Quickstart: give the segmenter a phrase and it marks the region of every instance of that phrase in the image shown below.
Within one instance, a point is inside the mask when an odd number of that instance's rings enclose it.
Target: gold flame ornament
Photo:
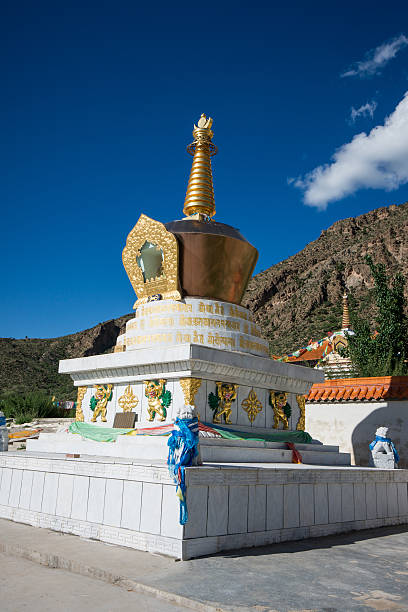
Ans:
[[[296,398],[298,406],[300,411],[300,415],[296,426],[296,430],[300,430],[305,431],[305,405],[306,399],[304,395],[296,395]]]
[[[188,217],[195,215],[207,217],[211,217],[215,215],[215,205],[212,172],[211,161],[211,157],[217,154],[217,148],[212,141],[213,133],[211,129],[213,120],[202,114],[196,125],[194,125],[193,133],[194,141],[187,148],[187,152],[193,155],[193,161],[187,188],[183,210],[184,214]]]
[[[84,414],[82,408],[82,403],[87,390],[87,387],[78,387],[78,391],[76,405],[76,410],[75,421],[83,422],[84,420]]]
[[[185,405],[195,406],[195,396],[197,392],[201,385],[202,379],[194,378],[184,378],[179,380],[180,386],[182,390],[184,398]]]
[[[146,303],[159,296],[163,299],[181,300],[181,296],[178,275],[178,243],[176,238],[172,233],[167,231],[165,225],[142,214],[128,236],[122,256],[124,266],[130,281],[138,298],[133,307]]]
[[[247,399],[243,400],[241,405],[243,409],[247,412],[248,418],[251,423],[253,423],[257,415],[261,412],[263,408],[261,403],[257,397],[256,391],[252,388],[248,395]]]
[[[119,398],[118,403],[121,408],[122,408],[123,412],[131,412],[133,408],[134,408],[138,405],[139,401],[132,389],[130,383],[125,389],[123,395]]]

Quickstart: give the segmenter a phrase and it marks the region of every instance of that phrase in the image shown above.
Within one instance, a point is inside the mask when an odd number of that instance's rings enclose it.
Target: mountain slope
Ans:
[[[407,277],[408,249],[408,202],[400,205],[380,208],[360,216],[339,221],[321,233],[320,237],[295,255],[259,274],[251,279],[243,303],[248,306],[271,344],[272,352],[276,354],[291,351],[304,345],[312,338],[316,340],[341,327],[342,296],[345,290],[352,293],[356,301],[358,311],[373,320],[375,312],[372,293],[373,283],[368,266],[363,259],[366,254],[371,254],[375,263],[384,263],[389,274],[400,271]]]
[[[69,375],[58,375],[58,363],[60,359],[90,356],[108,352],[114,347],[119,330],[134,314],[128,314],[116,319],[101,323],[92,328],[73,334],[57,338],[47,339],[26,339],[0,338],[0,393],[12,391],[21,392],[36,389],[43,390],[57,396],[61,399],[75,399],[76,393]]]

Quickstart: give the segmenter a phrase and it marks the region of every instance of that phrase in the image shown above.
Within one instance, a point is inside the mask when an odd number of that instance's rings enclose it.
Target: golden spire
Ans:
[[[350,321],[349,314],[348,301],[348,297],[346,293],[344,293],[343,298],[343,308],[342,325],[342,329],[350,329]]]
[[[213,133],[211,127],[213,122],[211,118],[207,118],[203,113],[193,131],[194,141],[187,148],[187,152],[194,156],[183,209],[184,214],[189,217],[196,214],[212,217],[215,213],[215,206],[211,162],[211,157],[217,153],[217,148],[212,142]]]

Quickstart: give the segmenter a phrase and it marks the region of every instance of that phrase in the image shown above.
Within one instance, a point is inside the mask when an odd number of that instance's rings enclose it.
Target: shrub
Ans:
[[[20,394],[12,393],[3,396],[0,401],[0,410],[2,410],[7,418],[13,418],[17,424],[20,424],[41,418],[58,418],[71,416],[71,411],[67,411],[54,405],[52,399],[45,393],[37,391]]]
[[[392,279],[388,278],[383,264],[374,264],[370,256],[366,256],[366,261],[370,268],[375,283],[374,292],[377,309],[376,334],[373,334],[367,319],[361,318],[351,311],[351,319],[355,335],[348,335],[348,347],[339,353],[351,358],[354,374],[364,377],[398,375],[404,375],[408,374],[406,358],[408,354],[408,324],[405,312],[404,286],[405,280],[399,272]]]

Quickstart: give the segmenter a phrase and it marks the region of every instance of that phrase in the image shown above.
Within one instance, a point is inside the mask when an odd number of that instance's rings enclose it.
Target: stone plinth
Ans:
[[[185,559],[237,548],[263,545],[389,525],[408,523],[408,471],[356,468],[267,465],[263,464],[206,465],[186,469],[187,498],[189,519],[184,528],[178,523],[179,506],[175,488],[163,463],[93,456],[70,459],[51,453],[44,455],[25,452],[0,453],[0,516],[11,520],[110,543]]]
[[[398,467],[394,460],[394,455],[391,453],[372,452],[372,456],[370,461],[370,465],[376,468],[383,469],[394,469]]]

